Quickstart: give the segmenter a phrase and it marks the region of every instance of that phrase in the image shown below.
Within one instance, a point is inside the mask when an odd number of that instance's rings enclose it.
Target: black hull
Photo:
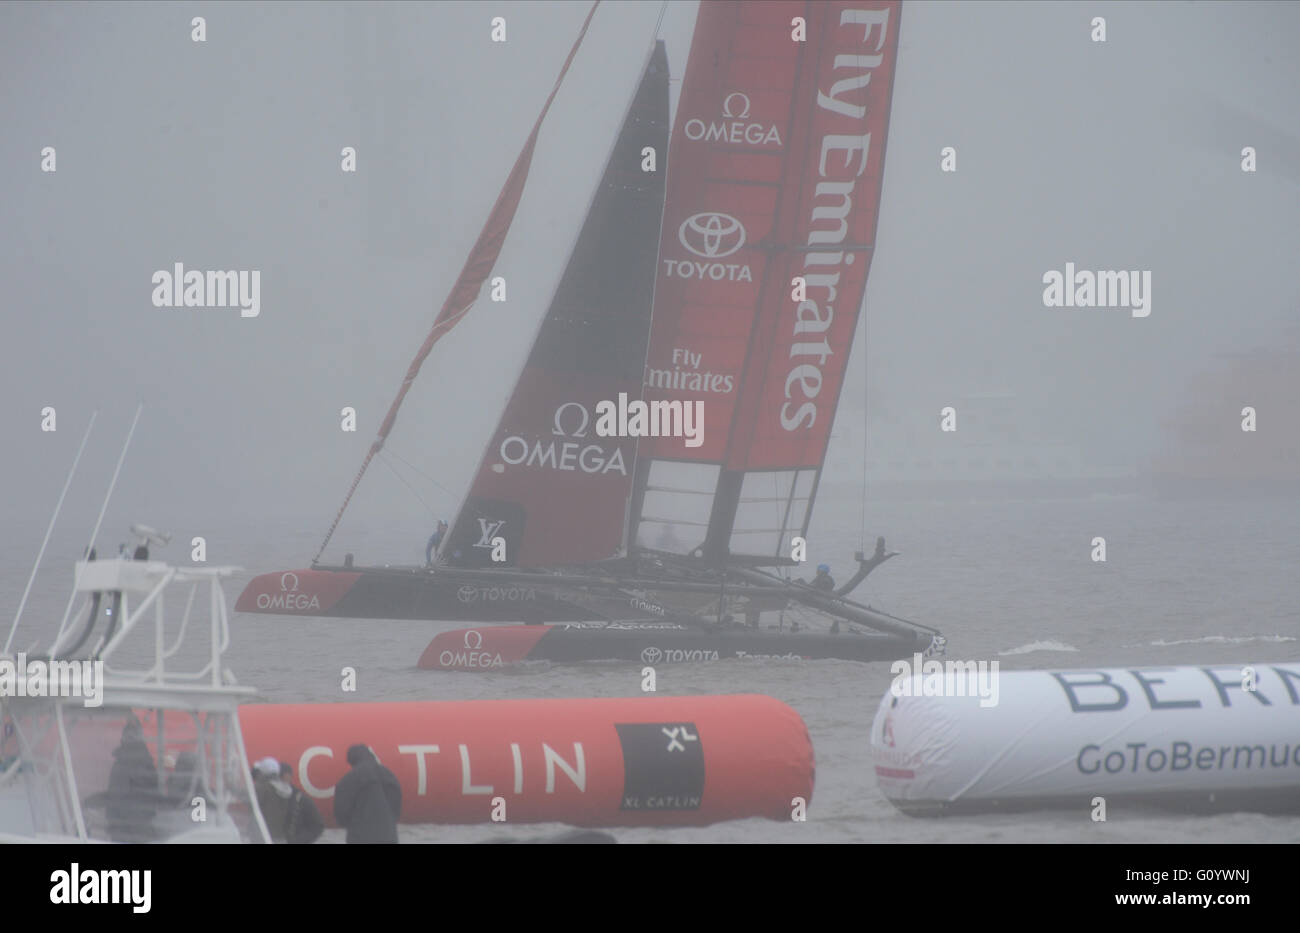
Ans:
[[[695,663],[728,659],[751,660],[819,660],[836,659],[866,662],[893,660],[908,656],[929,646],[929,638],[920,646],[916,641],[883,634],[838,634],[725,631],[717,633],[691,630],[635,631],[556,626],[540,640],[528,657],[561,663],[609,660],[651,664]]]
[[[482,572],[415,568],[364,568],[332,567],[261,575],[251,580],[235,604],[236,611],[265,614],[344,618],[469,622],[513,622],[542,623],[596,620],[607,617],[592,607],[589,595],[570,587],[488,578]]]
[[[441,633],[434,638],[418,662],[423,669],[481,671],[529,661],[548,661],[556,663],[615,662],[652,665],[714,662],[726,660],[778,661],[847,660],[861,662],[889,661],[926,651],[931,646],[929,637],[907,637],[877,633],[851,633],[829,634],[797,632],[755,631],[737,627],[714,630],[650,624],[623,624],[600,627],[577,625],[495,627],[487,629],[461,629]]]
[[[938,632],[829,593],[742,567],[722,571],[678,570],[652,561],[583,567],[547,573],[512,570],[491,571],[446,569],[331,567],[261,575],[249,583],[236,604],[237,611],[296,615],[516,624],[446,631],[433,638],[419,665],[437,669],[475,670],[532,659],[566,663],[609,661],[652,664],[745,659],[880,661],[943,652],[944,640]],[[788,605],[799,605],[806,622],[800,630],[769,624]],[[718,595],[725,577],[727,600],[719,612]],[[737,624],[738,618],[769,623],[763,627]],[[823,626],[809,628],[807,616],[819,617]]]
[[[409,573],[370,572],[363,575],[329,615],[345,617],[504,623],[525,621],[532,624],[596,620],[604,617],[582,605],[583,595],[570,588],[532,584],[510,584],[488,583],[453,573],[413,571]]]

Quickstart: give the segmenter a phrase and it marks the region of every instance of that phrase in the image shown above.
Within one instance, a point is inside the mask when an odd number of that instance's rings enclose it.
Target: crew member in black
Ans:
[[[195,797],[207,797],[203,792],[203,779],[198,756],[195,752],[185,751],[178,755],[172,772],[166,780],[167,796],[170,802],[181,807],[190,807]]]
[[[285,832],[286,841],[291,844],[312,844],[323,832],[323,821],[314,801],[300,788],[293,784],[293,768],[288,763],[280,762],[280,780],[289,785],[292,791],[288,804],[288,814]]]
[[[824,563],[818,565],[816,575],[810,585],[817,589],[825,591],[833,591],[835,587],[834,579],[829,575],[830,567]]]
[[[156,830],[152,823],[159,800],[158,778],[155,761],[143,737],[143,727],[134,714],[128,714],[119,745],[113,752],[114,760],[109,776],[106,811],[110,838],[116,842],[146,842],[155,839]]]
[[[434,553],[444,537],[448,526],[446,520],[439,520],[435,531],[430,537],[426,546],[426,566],[431,566]]]
[[[401,810],[401,788],[396,776],[378,762],[367,746],[357,743],[348,749],[347,760],[352,769],[335,785],[334,812],[336,822],[347,830],[346,843],[398,843],[396,824]]]

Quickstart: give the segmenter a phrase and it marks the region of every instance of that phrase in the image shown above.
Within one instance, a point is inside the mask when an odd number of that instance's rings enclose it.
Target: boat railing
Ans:
[[[251,687],[238,685],[222,661],[230,643],[228,612],[221,581],[233,573],[233,567],[174,567],[158,560],[83,560],[75,565],[74,598],[112,595],[109,620],[97,646],[76,660],[59,656],[57,644],[46,659],[53,685],[55,665],[95,666],[98,694],[90,701],[84,691],[4,698],[0,705],[0,836],[27,840],[106,841],[265,841],[270,837],[256,801],[238,717],[239,704],[257,695]],[[185,611],[176,628],[167,630],[164,591],[172,585],[188,585]],[[200,622],[203,597],[211,617]]]
[[[161,685],[178,681],[206,681],[212,687],[220,688],[234,681],[223,665],[222,658],[230,643],[228,607],[220,581],[236,572],[234,567],[186,568],[171,566],[162,561],[113,560],[81,561],[76,564],[76,591],[84,593],[121,593],[120,618],[95,656],[117,678]],[[168,667],[168,660],[176,657],[185,643],[197,596],[206,584],[209,605],[209,627],[204,648],[204,663],[197,669],[186,670],[176,666]],[[153,628],[152,662],[148,667],[133,669],[115,666],[110,663],[136,632],[145,628],[150,608]],[[167,641],[164,592],[171,584],[190,584],[184,613],[171,643]]]

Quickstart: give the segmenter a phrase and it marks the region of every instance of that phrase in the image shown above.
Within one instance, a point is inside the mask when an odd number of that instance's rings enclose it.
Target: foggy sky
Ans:
[[[146,406],[106,527],[134,519],[185,530],[213,521],[246,522],[251,536],[288,518],[323,533],[485,218],[588,8],[585,3],[7,4],[0,6],[0,263],[5,325],[1,345],[4,515],[10,528],[41,530],[93,409],[102,413],[65,515],[89,526],[137,402]],[[1292,3],[905,3],[877,242],[860,333],[836,423],[862,422],[865,391],[874,417],[937,424],[938,408],[973,393],[1010,392],[1027,401],[1028,434],[1076,441],[1103,460],[1137,465],[1160,446],[1160,425],[1192,377],[1222,352],[1278,343],[1296,318],[1300,203],[1300,5]],[[659,3],[603,4],[543,131],[520,212],[497,269],[511,289],[505,306],[483,302],[429,357],[388,446],[437,482],[406,472],[428,509],[379,462],[373,465],[349,513],[393,523],[395,533],[421,542],[435,512],[452,517],[557,280],[652,40]],[[1124,311],[1044,309],[1041,275],[1070,261],[1081,268],[1152,270],[1152,316],[1138,321]],[[260,269],[261,316],[242,320],[237,310],[154,309],[150,276],[180,261],[191,269]],[[695,5],[671,2],[663,27],[675,80],[683,68]],[[507,17],[508,42],[489,42],[489,19]],[[1242,147],[1258,148],[1259,172],[1240,172]],[[339,171],[342,147],[357,147],[358,173]],[[339,431],[341,407],[358,409],[359,431]],[[190,41],[191,16],[207,17],[207,42]],[[40,432],[40,410],[57,407],[58,432]],[[40,150],[57,147],[57,173],[40,172]],[[958,172],[939,171],[942,147],[956,147]],[[1106,16],[1108,42],[1090,41],[1092,17]]]

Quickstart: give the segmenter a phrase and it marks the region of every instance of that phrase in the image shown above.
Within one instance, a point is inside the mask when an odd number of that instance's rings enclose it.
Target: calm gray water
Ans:
[[[877,607],[937,626],[948,635],[951,657],[998,660],[1004,669],[1300,660],[1300,583],[1300,501],[1170,502],[1131,496],[1030,502],[872,502],[868,510],[868,551],[878,533],[903,554],[877,571],[860,596]],[[877,791],[868,743],[869,723],[890,680],[888,664],[736,662],[660,668],[660,695],[755,692],[780,698],[801,713],[812,735],[818,767],[807,824],[751,820],[692,829],[618,829],[615,835],[624,842],[1300,842],[1300,819],[1238,814],[1204,817],[1111,814],[1110,822],[1096,825],[1085,812],[916,821],[900,814]],[[428,640],[447,623],[325,620],[235,615],[229,664],[242,682],[256,685],[271,702],[638,696],[640,670],[632,665],[545,666],[478,674],[420,671],[413,665]],[[231,517],[208,531],[210,561],[239,563],[250,570],[227,588],[231,603],[250,573],[306,565],[325,522],[317,515],[294,527],[250,527]],[[810,562],[828,561],[841,578],[851,571],[849,555],[862,544],[855,489],[824,487],[811,537]],[[39,619],[62,613],[70,574],[71,537],[59,535],[54,542],[25,618],[26,645]],[[11,618],[43,529],[7,541],[0,601]],[[402,828],[405,841],[474,841],[502,835],[526,836],[559,829],[553,826],[486,826]],[[357,520],[345,543],[363,563],[367,555],[401,548],[386,529]],[[341,695],[339,671],[348,665],[360,672],[357,694]],[[1108,562],[1090,560],[1091,539],[1098,534],[1107,538]],[[189,554],[175,543],[155,555],[178,563]],[[409,561],[422,554],[423,540],[411,540]]]

